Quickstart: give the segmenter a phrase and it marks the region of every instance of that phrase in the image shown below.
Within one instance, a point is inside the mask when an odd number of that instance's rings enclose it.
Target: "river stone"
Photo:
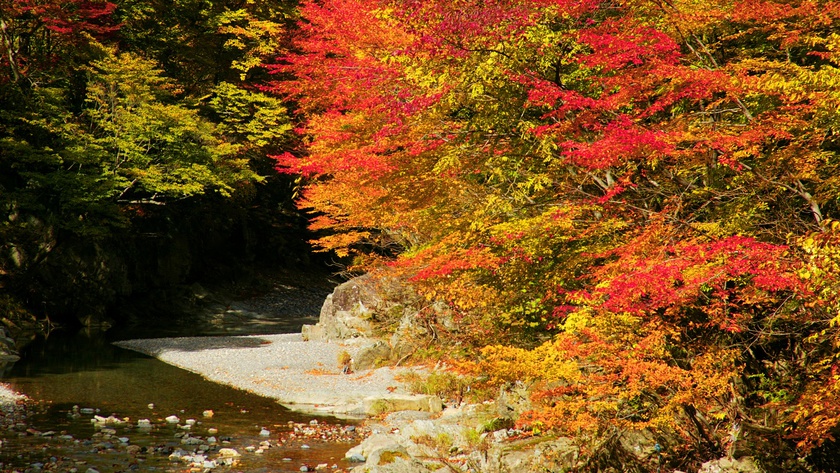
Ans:
[[[367,460],[366,459],[361,453],[355,452],[352,453],[348,452],[345,457],[349,462],[364,462]]]
[[[218,453],[222,457],[237,457],[241,456],[239,452],[236,450],[232,448],[221,448]]]
[[[353,358],[354,370],[365,370],[375,368],[380,364],[389,360],[391,353],[391,347],[385,342],[380,340],[368,345],[362,347],[358,350]]]
[[[186,436],[182,438],[181,443],[187,445],[199,445],[203,443],[203,440],[198,438]]]
[[[327,339],[324,328],[323,326],[316,324],[317,325],[304,324],[301,329],[302,341],[322,341]]]
[[[383,434],[375,433],[364,440],[358,445],[348,450],[344,457],[348,459],[355,458],[358,460],[359,457],[366,459],[374,449],[382,448],[388,446],[395,445],[399,446],[399,440],[397,436],[389,434]]]
[[[175,461],[180,460],[189,455],[188,452],[185,451],[179,448],[179,449],[174,450],[168,457],[170,461]]]
[[[397,458],[401,458],[408,459],[409,457],[406,447],[402,445],[398,436],[390,434],[375,434],[366,439],[359,445],[349,450],[345,456],[348,459],[356,455],[360,455],[366,459],[366,466],[374,466],[386,463],[391,463]]]

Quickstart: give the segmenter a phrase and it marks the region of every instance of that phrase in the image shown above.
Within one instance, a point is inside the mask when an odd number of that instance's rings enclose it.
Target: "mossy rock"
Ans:
[[[409,456],[405,452],[399,451],[384,451],[380,453],[379,458],[378,465],[383,465],[393,463],[398,458],[408,460]]]
[[[377,341],[372,344],[362,347],[355,355],[353,359],[353,368],[358,371],[375,368],[389,360],[391,353],[391,348],[385,341]]]
[[[442,401],[436,396],[412,395],[393,395],[386,398],[369,398],[365,400],[365,413],[368,415],[378,415],[391,412],[404,411],[422,411],[436,413],[442,411]]]

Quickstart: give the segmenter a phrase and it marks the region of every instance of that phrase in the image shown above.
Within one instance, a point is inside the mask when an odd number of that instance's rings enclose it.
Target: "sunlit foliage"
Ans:
[[[700,458],[725,453],[737,442],[767,442],[802,455],[831,437],[840,419],[835,373],[836,275],[832,219],[838,218],[838,35],[840,9],[836,2],[717,1],[713,2],[494,0],[490,1],[332,0],[303,3],[299,54],[288,55],[275,71],[294,74],[298,80],[275,82],[274,90],[298,101],[305,122],[306,155],[278,155],[279,168],[308,178],[299,205],[317,212],[312,228],[328,231],[317,245],[355,258],[356,267],[400,274],[429,299],[446,301],[457,315],[458,328],[449,332],[450,340],[476,347],[507,340],[508,347],[485,348],[474,371],[495,373],[489,382],[535,379],[536,410],[523,420],[595,441],[611,429],[650,428],[682,438],[680,452]]]

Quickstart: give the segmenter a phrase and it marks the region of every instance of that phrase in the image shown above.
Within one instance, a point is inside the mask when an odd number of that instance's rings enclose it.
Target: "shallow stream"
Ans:
[[[0,432],[0,471],[76,471],[84,473],[92,469],[101,473],[125,471],[208,471],[205,467],[170,458],[174,452],[203,453],[208,461],[217,459],[221,448],[234,448],[240,455],[235,466],[212,467],[213,472],[298,472],[326,466],[326,471],[341,471],[351,467],[343,458],[346,451],[360,440],[363,429],[356,427],[357,421],[297,414],[269,399],[207,381],[197,375],[166,364],[148,356],[111,345],[114,335],[54,332],[27,345],[21,354],[21,360],[8,367],[2,375],[2,381],[38,402],[26,420]],[[95,425],[94,416],[124,420],[124,424]],[[137,428],[140,419],[148,419],[152,428]],[[178,416],[178,423],[166,422],[169,416]],[[195,444],[185,443],[185,438],[196,438]],[[116,338],[125,339],[131,334],[122,333]],[[192,330],[190,335],[201,335],[200,330]]]

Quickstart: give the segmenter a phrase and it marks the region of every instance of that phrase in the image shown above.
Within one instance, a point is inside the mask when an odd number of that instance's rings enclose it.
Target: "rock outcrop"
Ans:
[[[375,434],[347,452],[346,458],[352,461],[364,463],[352,469],[353,473],[433,473],[451,471],[450,465],[467,465],[474,471],[489,473],[508,473],[532,471],[563,471],[574,466],[578,456],[578,450],[570,439],[553,437],[516,440],[511,438],[521,433],[512,429],[493,430],[494,405],[464,405],[456,408],[450,407],[437,416],[422,412],[398,412],[388,415],[381,425],[370,426]]]
[[[340,340],[360,337],[367,338],[374,337],[373,310],[378,308],[384,300],[373,288],[369,276],[362,276],[344,283],[337,287],[332,294],[328,295],[321,309],[319,322],[315,325],[305,325],[302,331],[304,340]]]
[[[396,280],[365,275],[350,280],[339,286],[326,299],[321,309],[319,321],[316,325],[305,325],[301,331],[305,340],[325,341],[357,339],[358,352],[353,361],[353,368],[357,370],[369,369],[390,361],[396,361],[412,353],[420,340],[428,335],[428,331],[418,324],[421,305],[417,295]],[[426,308],[437,318],[446,319],[445,305]]]

